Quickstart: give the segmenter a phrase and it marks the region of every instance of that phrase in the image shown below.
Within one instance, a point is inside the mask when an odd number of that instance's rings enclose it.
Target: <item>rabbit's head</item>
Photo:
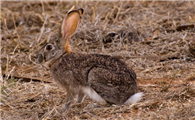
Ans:
[[[77,10],[70,11],[64,19],[62,23],[60,31],[61,31],[59,37],[57,36],[50,37],[47,43],[41,47],[41,51],[40,49],[37,55],[38,61],[40,63],[42,63],[44,61],[49,63],[56,60],[57,59],[63,54],[71,51],[70,49],[69,42],[72,35],[73,35],[77,28],[81,20],[81,16],[83,13],[83,9],[81,8]]]

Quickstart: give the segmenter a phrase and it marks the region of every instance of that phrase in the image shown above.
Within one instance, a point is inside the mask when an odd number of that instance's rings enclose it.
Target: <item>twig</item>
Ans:
[[[46,114],[45,114],[44,118],[41,119],[43,120],[47,120],[47,117],[52,114],[52,112],[56,109],[54,105],[53,109]]]
[[[39,43],[45,29],[45,25],[48,18],[47,14],[45,20],[41,29],[41,32],[38,39],[37,40],[38,44]]]

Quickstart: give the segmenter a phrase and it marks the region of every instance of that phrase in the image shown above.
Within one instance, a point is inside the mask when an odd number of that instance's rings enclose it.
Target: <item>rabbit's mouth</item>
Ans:
[[[37,62],[40,64],[44,64],[42,65],[47,66],[47,68],[49,68],[51,64],[55,63],[57,59],[58,60],[65,52],[60,50],[60,51],[54,53],[49,57],[47,57],[42,54],[38,54],[37,58]]]
[[[42,63],[44,58],[40,53],[38,56],[38,62],[41,63]]]

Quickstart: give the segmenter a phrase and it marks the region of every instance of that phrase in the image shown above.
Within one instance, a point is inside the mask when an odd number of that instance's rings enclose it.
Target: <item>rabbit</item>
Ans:
[[[70,11],[66,16],[63,21],[61,26],[59,38],[54,38],[49,40],[47,44],[37,53],[37,59],[40,64],[47,64],[50,70],[51,75],[56,82],[66,90],[67,94],[66,102],[65,106],[68,107],[72,104],[74,97],[78,96],[77,97],[77,103],[81,103],[86,95],[87,95],[98,103],[103,104],[112,104],[121,105],[126,104],[135,103],[141,100],[143,93],[138,91],[136,81],[136,74],[126,63],[119,59],[112,57],[108,55],[94,54],[81,53],[73,51],[71,51],[70,44],[70,38],[75,32],[81,21],[81,17],[84,11],[81,7],[80,9]]]

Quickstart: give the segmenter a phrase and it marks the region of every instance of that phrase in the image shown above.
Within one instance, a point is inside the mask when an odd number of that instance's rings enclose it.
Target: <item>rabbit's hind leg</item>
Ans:
[[[89,87],[83,87],[82,89],[85,94],[86,94],[92,99],[96,101],[101,104],[106,104],[106,102],[99,94],[98,95],[96,91],[94,91],[94,89],[88,86]]]
[[[126,84],[124,81],[124,80],[127,75],[128,78],[128,75],[118,74],[114,71],[108,70],[110,69],[102,68],[95,68],[91,69],[88,75],[88,83],[91,88],[100,96],[108,103],[111,104],[119,104],[119,105],[124,103],[124,101],[126,101],[129,96],[127,95],[126,95],[128,91],[127,91],[131,85]]]

